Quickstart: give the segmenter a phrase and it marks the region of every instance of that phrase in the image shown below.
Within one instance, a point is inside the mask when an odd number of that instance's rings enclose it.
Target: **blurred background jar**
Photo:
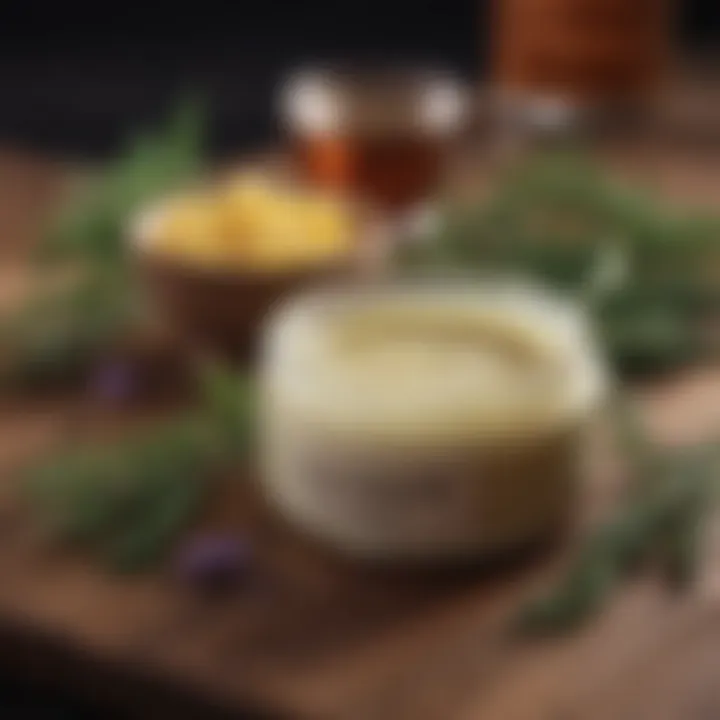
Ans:
[[[672,56],[672,0],[496,0],[493,33],[494,78],[503,108],[517,114],[532,124],[561,124],[581,120],[640,115],[652,105],[662,87]]]
[[[412,211],[434,195],[443,181],[453,142],[462,128],[466,113],[466,100],[461,82],[451,74],[439,71],[408,68],[368,69],[354,68],[310,70],[293,75],[282,89],[280,115],[290,144],[295,165],[301,176],[313,185],[350,194],[395,217]]]

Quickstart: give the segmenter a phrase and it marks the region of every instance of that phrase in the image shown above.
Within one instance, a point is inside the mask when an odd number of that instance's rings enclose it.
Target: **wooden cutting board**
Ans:
[[[566,544],[517,565],[428,575],[381,571],[359,566],[312,545],[281,524],[258,500],[251,480],[238,478],[229,494],[220,498],[202,525],[247,533],[257,551],[257,574],[243,589],[226,598],[202,598],[178,583],[168,570],[140,578],[111,577],[80,555],[48,546],[39,539],[17,494],[17,467],[71,437],[88,436],[138,420],[150,411],[145,406],[111,411],[77,395],[32,401],[1,401],[0,419],[0,661],[15,671],[147,717],[239,717],[342,718],[362,720],[608,720],[709,720],[720,716],[720,554],[709,548],[707,568],[694,594],[673,597],[650,576],[625,589],[597,622],[572,638],[541,643],[520,642],[507,634],[507,622],[519,603],[552,574]],[[35,220],[63,182],[63,171],[38,161],[0,155],[0,222],[4,262],[0,287],[22,291],[22,247],[37,229]],[[676,443],[702,438],[720,430],[720,368],[702,368],[636,390],[657,435]],[[586,489],[585,509],[598,513],[613,498],[613,473],[603,470]],[[25,179],[26,211],[18,211],[18,171]]]

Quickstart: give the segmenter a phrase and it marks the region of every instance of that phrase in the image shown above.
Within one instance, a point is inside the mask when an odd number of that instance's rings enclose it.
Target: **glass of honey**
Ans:
[[[281,93],[281,118],[291,145],[296,168],[302,177],[315,186],[348,194],[390,215],[398,216],[421,206],[437,191],[443,180],[451,145],[461,127],[465,112],[465,98],[462,84],[452,74],[440,71],[399,68],[383,69],[326,68],[299,72],[289,79]]]
[[[523,109],[539,120],[562,120],[563,110],[569,116],[590,112],[596,115],[617,109],[637,108],[653,97],[660,86],[671,54],[672,0],[495,0],[495,14],[493,27],[494,77],[506,106]]]

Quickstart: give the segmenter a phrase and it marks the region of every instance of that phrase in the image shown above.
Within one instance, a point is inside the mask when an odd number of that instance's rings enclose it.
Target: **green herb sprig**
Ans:
[[[573,631],[598,613],[623,581],[653,565],[658,567],[669,585],[675,588],[685,588],[696,576],[703,527],[713,507],[720,471],[720,441],[672,450],[657,447],[650,442],[626,403],[619,404],[618,425],[621,429],[624,449],[631,461],[632,478],[626,500],[612,518],[592,531],[582,544],[566,574],[550,592],[523,608],[517,619],[517,627],[525,633],[547,635]]]
[[[205,121],[201,106],[193,102],[183,104],[165,127],[156,132],[133,141],[127,151],[83,193],[64,207],[38,246],[37,285],[41,290],[8,316],[0,319],[0,375],[5,385],[39,388],[74,381],[83,375],[113,343],[142,324],[145,319],[141,290],[137,286],[130,260],[128,225],[135,213],[146,203],[196,179],[203,168],[203,142]],[[41,288],[54,284],[43,280],[61,268],[71,268],[76,279],[62,288],[47,292]]]
[[[142,309],[130,283],[115,273],[93,272],[74,282],[70,287],[46,290],[41,289],[0,326],[0,382],[5,389],[40,390],[81,379],[94,362],[140,324]]]
[[[594,304],[599,333],[614,364],[622,371],[663,370],[720,348],[720,342],[705,330],[720,313],[720,218],[678,211],[608,178],[596,166],[579,156],[559,153],[537,157],[510,172],[490,199],[467,206],[448,206],[442,213],[439,228],[421,242],[404,244],[399,261],[407,269],[432,269],[493,270],[538,278],[583,300],[587,282],[611,255],[618,270],[613,288],[604,287],[602,301]]]
[[[198,516],[209,491],[224,471],[243,460],[249,450],[249,431],[253,409],[253,395],[249,379],[212,363],[200,370],[202,401],[197,409],[159,422],[110,444],[82,446],[27,471],[28,500],[51,534],[61,540],[74,542],[99,552],[114,569],[126,571],[143,570],[161,560],[178,535]]]
[[[183,102],[165,126],[152,133],[140,135],[131,140],[126,151],[101,174],[94,179],[92,185],[62,209],[38,247],[38,258],[48,262],[78,262],[108,267],[121,271],[128,254],[128,224],[134,213],[149,201],[197,180],[204,170],[204,144],[206,120],[202,106],[195,99]]]

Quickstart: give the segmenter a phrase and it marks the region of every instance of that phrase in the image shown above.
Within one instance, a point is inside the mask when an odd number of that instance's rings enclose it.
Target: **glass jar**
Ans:
[[[434,195],[443,177],[449,144],[461,126],[465,107],[464,93],[459,81],[449,73],[401,68],[370,70],[344,68],[312,70],[298,73],[289,79],[282,92],[280,114],[291,144],[296,169],[311,183],[324,188],[348,192],[386,212],[396,214],[408,211]]]
[[[493,30],[494,58],[494,79],[505,107],[516,110],[538,125],[561,125],[579,117],[638,107],[654,96],[663,79],[671,52],[671,9],[669,0],[496,0]]]
[[[462,284],[455,280],[416,282],[342,289],[298,298],[277,312],[267,327],[261,371],[261,411],[262,483],[271,503],[298,527],[352,555],[377,561],[451,561],[512,551],[559,532],[569,521],[581,475],[585,431],[599,408],[605,392],[605,372],[581,311],[538,289],[495,281]]]

